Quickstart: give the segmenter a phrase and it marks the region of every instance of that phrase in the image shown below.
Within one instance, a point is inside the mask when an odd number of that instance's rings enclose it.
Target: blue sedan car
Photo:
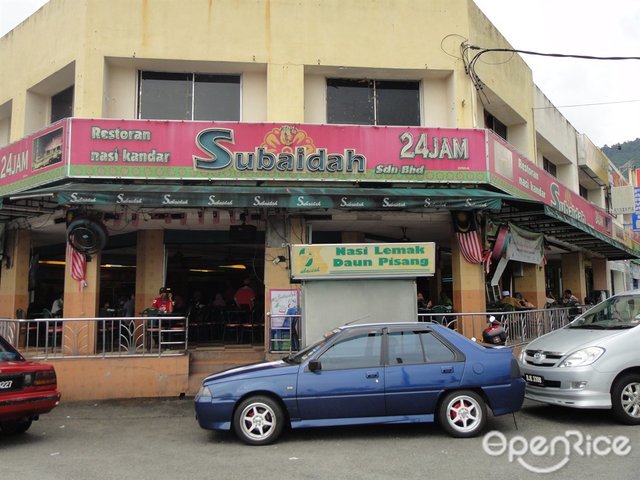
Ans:
[[[439,324],[425,323],[386,323],[382,324],[352,325],[338,328],[327,334],[323,340],[283,359],[235,368],[205,378],[195,400],[196,416],[201,428],[213,430],[233,430],[240,439],[249,445],[262,445],[274,442],[286,426],[294,428],[382,423],[438,422],[453,437],[469,437],[478,435],[487,423],[487,404],[496,416],[518,411],[523,404],[525,384],[512,350],[507,348],[487,348]]]

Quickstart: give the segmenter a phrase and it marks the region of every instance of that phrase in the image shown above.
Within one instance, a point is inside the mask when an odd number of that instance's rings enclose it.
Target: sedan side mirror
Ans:
[[[309,370],[312,372],[320,371],[322,370],[321,363],[319,360],[311,360],[308,365]]]

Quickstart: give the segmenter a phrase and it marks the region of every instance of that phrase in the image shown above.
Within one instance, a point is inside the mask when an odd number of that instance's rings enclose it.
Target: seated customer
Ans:
[[[236,292],[234,296],[234,300],[237,306],[242,309],[253,310],[255,299],[255,293],[251,286],[251,281],[249,278],[245,278],[242,285]]]
[[[157,310],[159,314],[167,314],[173,311],[174,304],[173,299],[173,295],[170,288],[166,287],[162,287],[159,291],[159,296],[155,298],[150,308]]]
[[[516,308],[520,308],[521,306],[520,302],[515,298],[510,295],[510,291],[505,289],[502,293],[503,298],[500,301],[501,304],[511,305],[514,309]]]
[[[579,302],[578,298],[574,295],[573,295],[571,290],[570,289],[566,289],[563,296],[562,301],[563,304],[571,304],[576,305],[574,304],[579,304]]]
[[[532,303],[525,299],[521,293],[517,292],[515,294],[516,301],[517,299],[520,304],[520,308],[524,308],[531,309],[536,307],[532,304]]]

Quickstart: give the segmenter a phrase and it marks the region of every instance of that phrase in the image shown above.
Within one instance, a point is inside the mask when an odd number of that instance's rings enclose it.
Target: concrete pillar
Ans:
[[[101,254],[97,253],[89,258],[86,265],[86,286],[71,277],[71,259],[68,255],[65,260],[64,299],[64,307],[63,312],[65,318],[93,318],[97,316],[99,308]],[[64,353],[73,355],[93,353],[95,345],[95,338],[97,326],[93,321],[87,322],[65,322],[62,337],[62,342]],[[51,322],[48,327],[54,327]]]
[[[472,264],[466,261],[459,249],[457,241],[452,241],[452,248],[453,303],[454,310],[461,313],[486,312],[485,276],[482,264]],[[482,331],[486,326],[486,319],[483,315],[476,318],[463,317],[458,329],[463,334],[468,337],[482,338]]]
[[[267,121],[274,122],[304,122],[304,65],[280,64],[275,64],[269,63],[267,73]]]
[[[77,57],[76,62],[74,90],[74,117],[93,118],[98,118],[103,117],[104,101],[105,66],[104,59],[101,55],[96,55],[92,49],[81,49],[82,54]]]
[[[268,351],[271,331],[267,313],[271,311],[271,289],[300,289],[300,284],[291,284],[289,267],[290,263],[287,242],[294,243],[305,243],[305,226],[304,219],[300,217],[290,217],[288,221],[283,217],[271,217],[266,226],[265,243],[264,292],[265,296],[264,300],[265,330],[264,336],[265,340],[265,350]],[[284,256],[286,261],[274,264],[273,260],[279,256]]]
[[[610,279],[608,274],[607,265],[607,260],[603,258],[593,258],[592,261],[593,285],[593,290],[603,290],[607,291],[611,293]]]
[[[562,285],[562,292],[569,288],[572,292],[579,300],[582,303],[587,294],[586,289],[585,268],[584,255],[580,252],[575,252],[571,253],[563,254],[561,258]]]
[[[17,230],[7,230],[6,235],[4,255],[1,260],[0,289],[0,316],[4,318],[15,318],[17,308],[21,308],[26,314],[29,302],[29,271],[31,244],[31,231],[23,229]]]
[[[166,275],[164,233],[162,230],[139,230],[137,237],[136,276],[135,307],[136,316],[146,308],[150,307],[154,299],[158,296],[160,288],[164,286]]]
[[[523,263],[523,277],[515,277],[515,291],[521,293],[523,297],[538,308],[544,308],[546,295],[545,288],[545,275],[544,266],[535,264]]]

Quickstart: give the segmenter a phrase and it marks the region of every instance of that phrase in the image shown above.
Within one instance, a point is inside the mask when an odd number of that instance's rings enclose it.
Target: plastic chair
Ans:
[[[249,322],[250,310],[248,308],[242,308],[235,310],[231,310],[226,312],[227,317],[224,326],[222,339],[224,343],[227,339],[228,333],[235,332],[235,339],[236,343],[239,343],[241,338],[241,332]]]

